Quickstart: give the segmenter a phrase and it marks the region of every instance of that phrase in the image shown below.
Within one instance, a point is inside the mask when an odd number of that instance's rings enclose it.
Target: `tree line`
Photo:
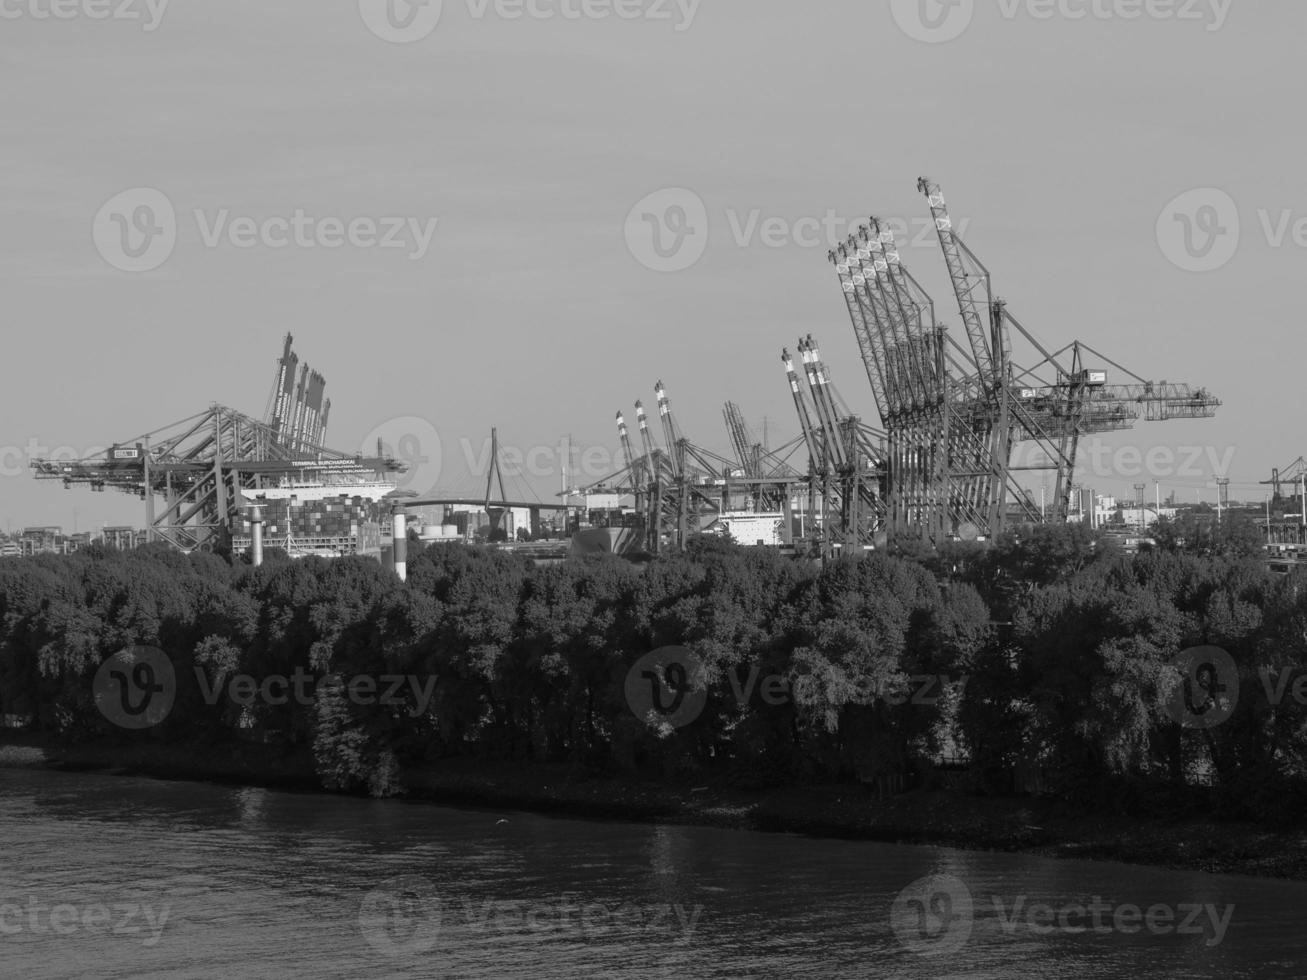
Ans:
[[[139,739],[212,747],[250,740],[311,754],[324,787],[380,795],[402,792],[405,770],[455,757],[571,765],[577,773],[703,781],[746,787],[909,777],[917,786],[947,779],[977,792],[1008,793],[1036,787],[1073,805],[1180,810],[1209,806],[1226,815],[1284,822],[1302,816],[1307,794],[1307,628],[1307,589],[1302,575],[1275,575],[1237,533],[1187,549],[1179,534],[1160,535],[1157,549],[1129,556],[1086,527],[1020,527],[989,546],[956,543],[935,551],[879,553],[818,564],[706,537],[640,566],[605,555],[545,565],[503,550],[442,544],[412,549],[407,583],[371,559],[270,559],[259,568],[211,554],[182,555],[161,547],[0,560],[0,709],[9,723],[67,739]],[[106,659],[137,645],[161,650],[175,675],[175,700],[162,722],[142,732],[117,728],[97,703]],[[1238,677],[1188,676],[1176,663],[1182,651],[1205,644],[1227,651]],[[675,677],[635,675],[650,653],[671,648],[693,669]],[[656,694],[677,685],[696,709],[678,720]],[[285,678],[309,678],[309,696],[286,697]],[[652,678],[656,711],[631,696]],[[1201,712],[1216,709],[1223,689],[1228,703],[1217,725]]]

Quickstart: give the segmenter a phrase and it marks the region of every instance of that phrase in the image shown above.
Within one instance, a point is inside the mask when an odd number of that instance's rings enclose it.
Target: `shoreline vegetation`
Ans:
[[[1156,548],[1130,555],[1084,525],[1015,527],[997,540],[811,562],[704,536],[638,567],[611,555],[544,564],[498,549],[413,543],[406,582],[370,558],[292,560],[272,553],[259,569],[228,553],[180,554],[162,546],[0,559],[0,745],[7,763],[119,772],[606,818],[648,820],[1094,858],[1307,879],[1307,575],[1272,573],[1261,560],[1258,529],[1231,519],[1217,525],[1160,523]]]
[[[672,824],[746,831],[1128,863],[1183,870],[1307,881],[1307,830],[1276,833],[1249,823],[1233,823],[1192,816],[1143,820],[1119,816],[1072,814],[1048,801],[1031,798],[979,798],[953,790],[913,791],[883,798],[870,786],[833,784],[748,791],[717,787],[670,786],[659,782],[606,778],[578,778],[564,767],[505,765],[490,768],[465,763],[429,766],[404,773],[408,789],[403,798],[422,804],[530,812],[553,817]],[[71,745],[11,734],[0,738],[0,769],[34,769],[199,782],[331,795],[321,788],[310,756],[270,756],[261,746],[205,752],[188,746],[89,744]]]

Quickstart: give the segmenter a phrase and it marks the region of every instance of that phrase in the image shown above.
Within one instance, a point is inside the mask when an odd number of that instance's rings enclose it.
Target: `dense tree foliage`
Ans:
[[[1204,538],[1191,528],[1167,529],[1155,551],[1129,556],[1083,527],[1022,527],[989,547],[961,543],[931,554],[875,554],[818,565],[706,538],[640,567],[608,556],[543,565],[501,550],[445,545],[414,549],[406,584],[374,561],[270,558],[260,569],[210,555],[183,556],[161,548],[0,561],[0,709],[9,721],[71,738],[152,739],[211,746],[247,741],[312,752],[324,787],[382,795],[402,791],[405,770],[454,757],[565,763],[584,773],[625,773],[756,786],[789,782],[900,779],[922,784],[943,770],[961,771],[975,790],[1055,793],[1078,805],[1215,807],[1225,814],[1289,820],[1303,815],[1307,781],[1307,594],[1302,577],[1275,575],[1249,555],[1241,534]],[[164,722],[143,732],[118,729],[97,706],[95,676],[107,659],[136,646],[158,648],[173,666],[176,702]],[[1239,695],[1227,720],[1207,727],[1178,723],[1176,693],[1194,699],[1176,662],[1181,651],[1199,645],[1221,646],[1237,667]],[[660,680],[696,706],[686,718],[640,714],[627,681],[645,654],[680,647],[685,673]]]

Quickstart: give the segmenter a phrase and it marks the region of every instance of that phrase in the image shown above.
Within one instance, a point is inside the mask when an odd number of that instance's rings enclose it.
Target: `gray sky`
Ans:
[[[284,331],[294,331],[300,356],[326,375],[334,409],[328,443],[352,451],[371,433],[424,418],[442,439],[440,486],[467,488],[466,457],[497,424],[504,442],[525,452],[571,434],[577,445],[616,448],[613,417],[664,380],[687,436],[724,452],[723,401],[734,398],[758,431],[767,416],[774,443],[798,433],[778,353],[801,333],[815,332],[846,401],[876,419],[837,281],[814,221],[857,221],[872,213],[911,222],[901,250],[952,328],[961,329],[916,177],[936,177],[1013,313],[1053,348],[1079,336],[1144,377],[1205,384],[1226,402],[1215,420],[1146,425],[1105,438],[1085,482],[1113,492],[1156,478],[1188,500],[1227,463],[1233,497],[1262,498],[1258,482],[1307,451],[1296,431],[1303,343],[1298,280],[1307,251],[1301,158],[1300,53],[1307,7],[1189,0],[996,0],[950,8],[841,0],[810,4],[765,0],[620,0],[629,18],[562,15],[614,9],[611,0],[447,1],[429,35],[402,43],[385,40],[384,0],[172,0],[131,0],[121,11],[139,19],[96,19],[98,0],[61,0],[70,18],[43,17],[53,0],[5,0],[0,10],[6,117],[0,169],[0,256],[9,326],[0,404],[0,521],[32,525],[142,522],[140,501],[35,482],[21,457],[30,445],[88,451],[222,402],[260,416]],[[669,187],[690,190],[706,208],[706,249],[691,267],[673,273],[650,270],[636,203]],[[159,190],[176,211],[176,243],[158,267],[142,273],[115,268],[110,201],[133,187]],[[237,219],[293,219],[297,210],[314,219],[406,219],[395,248],[377,248],[364,234],[336,249],[296,243],[278,224],[242,249],[228,235]],[[1195,447],[1137,477],[1127,447]],[[551,458],[537,452],[533,486],[542,497],[559,485]],[[1179,252],[1177,208],[1195,222],[1189,253]],[[310,224],[301,241],[331,240],[330,225]],[[428,7],[409,30],[425,33]]]

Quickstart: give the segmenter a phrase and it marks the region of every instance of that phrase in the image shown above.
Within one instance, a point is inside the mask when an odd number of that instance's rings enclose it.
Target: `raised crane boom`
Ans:
[[[633,448],[623,412],[619,411],[616,416],[620,444],[633,484],[638,487],[643,483],[644,457],[637,456]]]
[[[732,402],[726,402],[723,411],[723,415],[734,452],[746,476],[758,478],[762,476],[762,447],[757,443],[749,429],[739,406]]]
[[[637,423],[646,457],[649,461],[651,467],[656,465],[656,456],[659,451],[654,442],[648,424],[646,413],[641,401],[636,401],[635,406],[637,419]]]
[[[818,467],[822,454],[817,440],[811,412],[799,380],[792,356],[787,349],[782,351],[782,359],[806,446],[813,467]]]
[[[831,463],[837,467],[844,466],[845,457],[839,434],[838,417],[827,384],[825,370],[813,337],[809,335],[805,340],[800,340],[798,347],[802,358],[809,387],[822,427],[826,452]]]
[[[660,379],[654,387],[662,426],[669,453],[673,473],[678,479],[684,475],[686,465],[684,439],[679,427],[672,412],[670,402],[663,384]]]
[[[918,189],[927,197],[950,279],[970,345],[977,380],[983,391],[1002,383],[1003,379],[996,374],[993,354],[986,327],[991,302],[989,273],[955,234],[945,200],[939,185],[926,176],[918,179]]]
[[[874,286],[868,285],[867,276],[858,259],[858,250],[843,245],[829,252],[828,257],[836,269],[844,294],[862,360],[873,394],[879,416],[882,421],[898,410],[897,391],[892,394],[887,379],[887,345],[884,332],[884,317],[877,306],[878,298],[873,293]]]

